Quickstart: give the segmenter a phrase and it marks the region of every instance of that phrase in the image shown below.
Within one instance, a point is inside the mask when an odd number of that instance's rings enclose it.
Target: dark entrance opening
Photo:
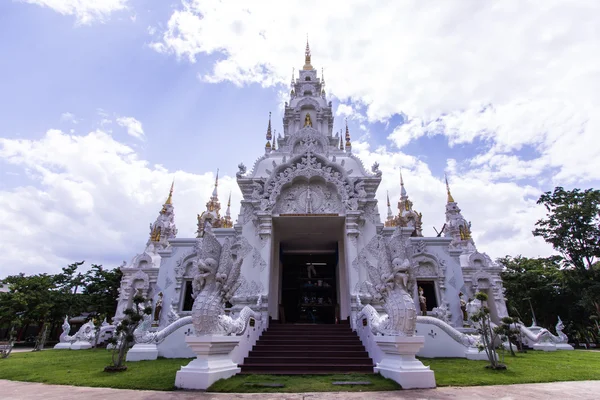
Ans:
[[[426,300],[427,310],[430,311],[434,308],[438,306],[437,301],[435,289],[435,283],[432,281],[421,281],[417,281],[418,287],[421,287],[423,289]]]
[[[314,254],[307,252],[286,252],[283,246],[280,257],[282,270],[282,290],[281,303],[286,323],[301,323],[332,324],[336,322],[337,298],[337,273],[338,256],[337,249],[327,252],[321,252]]]

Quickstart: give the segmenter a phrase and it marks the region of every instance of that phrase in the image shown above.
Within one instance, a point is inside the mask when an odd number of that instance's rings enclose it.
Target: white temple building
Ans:
[[[377,163],[367,169],[352,152],[352,143],[347,124],[343,135],[333,131],[334,120],[331,102],[327,100],[324,79],[311,64],[310,50],[307,43],[304,65],[292,80],[289,101],[284,104],[283,135],[273,136],[270,118],[266,132],[264,153],[249,170],[240,163],[237,181],[243,195],[237,221],[231,218],[229,205],[223,216],[218,196],[218,177],[206,208],[198,217],[197,237],[183,238],[177,236],[172,188],[155,222],[150,227],[150,235],[145,250],[124,266],[116,321],[123,317],[122,311],[132,304],[132,296],[138,289],[159,308],[154,314],[153,330],[159,331],[180,318],[191,315],[194,302],[193,278],[199,271],[194,259],[198,252],[198,241],[208,233],[216,238],[221,246],[215,256],[217,260],[234,247],[241,264],[239,275],[225,309],[233,317],[246,305],[263,314],[262,330],[275,324],[312,324],[316,327],[326,324],[345,324],[357,334],[369,355],[376,362],[381,358],[372,334],[363,329],[368,323],[358,315],[367,303],[382,313],[382,304],[374,293],[379,262],[386,257],[388,265],[398,256],[392,245],[387,251],[384,244],[399,240],[406,244],[402,257],[409,260],[407,288],[418,314],[415,334],[425,336],[425,343],[419,354],[426,356],[464,356],[473,345],[469,338],[467,304],[477,291],[486,291],[493,321],[497,323],[507,313],[499,267],[484,253],[478,251],[471,236],[470,223],[463,216],[447,185],[446,222],[442,233],[436,237],[423,237],[421,215],[415,209],[402,180],[397,214],[392,211],[388,196],[387,219],[380,216],[376,193],[383,177]],[[183,339],[193,331],[192,325],[184,325],[157,345],[158,355],[166,357],[190,357],[195,356]],[[259,335],[259,331],[251,344],[240,350],[239,360],[243,360]]]

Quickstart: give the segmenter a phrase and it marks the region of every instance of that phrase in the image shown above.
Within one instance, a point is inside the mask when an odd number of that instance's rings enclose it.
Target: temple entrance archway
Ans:
[[[280,322],[303,323],[332,323],[348,318],[350,303],[347,272],[344,254],[344,237],[345,217],[339,216],[313,214],[311,215],[285,216],[273,217],[273,249],[269,289],[269,316]]]

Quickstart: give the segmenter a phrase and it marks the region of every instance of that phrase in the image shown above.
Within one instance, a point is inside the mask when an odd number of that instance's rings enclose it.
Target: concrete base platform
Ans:
[[[92,344],[86,341],[75,341],[71,346],[71,350],[83,350],[92,348]]]
[[[185,340],[189,347],[197,354],[197,358],[179,370],[176,375],[175,383],[175,387],[185,389],[205,390],[218,380],[228,378],[242,371],[232,360],[230,354],[233,349],[239,344],[241,337],[237,336],[207,335],[202,336],[187,336]]]
[[[145,360],[156,360],[158,357],[158,350],[156,344],[136,344],[127,352],[126,359],[127,362],[133,362]]]
[[[403,389],[430,388],[436,387],[434,372],[428,367],[414,357],[425,342],[425,338],[421,336],[406,337],[396,336],[383,336],[381,337],[375,337],[375,341],[385,355],[375,368],[375,372],[379,372],[383,376],[393,380],[400,384]]]

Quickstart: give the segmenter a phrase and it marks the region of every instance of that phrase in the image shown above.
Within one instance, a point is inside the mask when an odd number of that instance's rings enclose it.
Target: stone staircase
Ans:
[[[345,373],[363,373],[372,374],[374,365],[356,333],[352,331],[348,324],[328,325],[304,324],[281,324],[271,323],[269,327],[261,336],[241,366],[241,374],[322,374]]]

